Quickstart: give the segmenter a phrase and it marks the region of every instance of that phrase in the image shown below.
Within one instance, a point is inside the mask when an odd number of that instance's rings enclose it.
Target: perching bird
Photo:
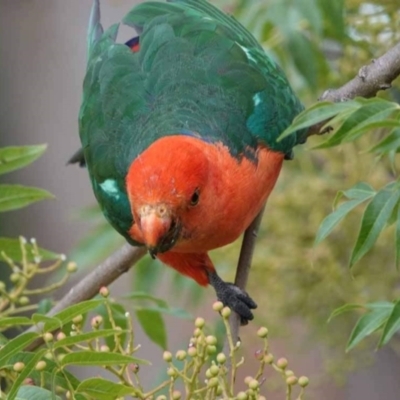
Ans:
[[[202,285],[212,284],[219,299],[238,313],[244,323],[253,318],[252,310],[257,305],[247,294],[219,277],[207,252],[235,241],[260,211],[274,186],[285,158],[291,158],[293,146],[305,142],[306,132],[300,131],[277,142],[279,136],[303,107],[293,92],[283,72],[245,28],[233,18],[224,14],[205,0],[173,0],[166,2],[146,2],[135,7],[122,22],[136,29],[138,36],[123,44],[116,43],[118,24],[103,33],[100,23],[98,8],[94,7],[89,44],[89,59],[80,114],[80,135],[83,152],[76,154],[71,161],[87,165],[96,197],[109,223],[133,245],[145,245],[151,255]]]

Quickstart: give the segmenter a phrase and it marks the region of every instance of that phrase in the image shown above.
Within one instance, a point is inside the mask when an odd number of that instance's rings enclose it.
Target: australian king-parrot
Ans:
[[[253,318],[252,310],[257,305],[245,292],[219,278],[207,251],[232,243],[242,234],[261,210],[276,182],[284,159],[291,159],[294,145],[305,142],[306,132],[300,131],[277,142],[279,136],[303,108],[279,66],[270,58],[252,35],[232,17],[226,15],[205,0],[171,0],[166,2],[152,1],[137,5],[123,18],[123,23],[136,29],[137,36],[123,44],[116,42],[118,24],[103,32],[99,19],[99,12],[95,8],[92,21],[88,66],[83,88],[83,98],[80,114],[80,137],[83,150],[71,159],[87,165],[95,195],[107,220],[132,245],[145,245],[151,255],[202,285],[213,285],[219,299],[238,313],[244,323]]]

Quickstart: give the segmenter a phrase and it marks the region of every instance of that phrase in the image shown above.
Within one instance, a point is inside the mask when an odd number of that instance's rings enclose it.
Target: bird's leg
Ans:
[[[249,320],[254,318],[253,314],[251,310],[257,308],[257,305],[247,293],[232,283],[228,283],[222,280],[214,269],[214,271],[207,271],[210,285],[215,289],[218,300],[222,302],[226,306],[227,306],[237,313],[240,317],[241,325],[247,325]]]

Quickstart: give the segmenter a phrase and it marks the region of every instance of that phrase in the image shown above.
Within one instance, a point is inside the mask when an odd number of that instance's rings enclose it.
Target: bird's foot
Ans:
[[[210,285],[214,287],[217,295],[217,299],[234,311],[240,316],[241,321],[241,325],[247,325],[249,320],[251,320],[254,318],[253,314],[251,310],[257,308],[257,305],[252,299],[246,292],[235,285],[231,283],[224,282],[218,275],[215,271],[208,273],[209,281]]]

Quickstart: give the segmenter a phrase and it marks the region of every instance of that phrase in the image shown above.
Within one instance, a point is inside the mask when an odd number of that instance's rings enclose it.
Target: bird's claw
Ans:
[[[251,310],[257,308],[257,305],[252,299],[246,292],[235,285],[231,283],[224,282],[218,275],[215,271],[211,271],[213,272],[208,272],[209,282],[214,288],[216,292],[218,300],[222,302],[226,306],[237,313],[240,317],[241,321],[241,325],[247,325],[249,320],[251,320],[254,318],[253,314]]]
[[[246,292],[235,285],[231,283],[223,282],[226,284],[220,288],[217,293],[217,298],[226,306],[237,313],[240,317],[241,325],[247,325],[249,321],[255,317],[254,316],[251,310],[257,308],[257,304],[253,300]]]

